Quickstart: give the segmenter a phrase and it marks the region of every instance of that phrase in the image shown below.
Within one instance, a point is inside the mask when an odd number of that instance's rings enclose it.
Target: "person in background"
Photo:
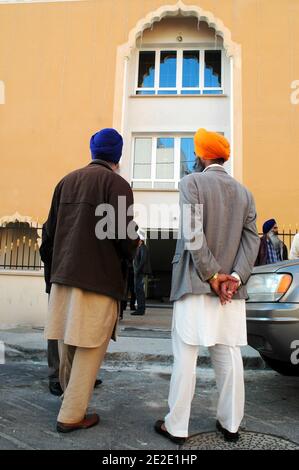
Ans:
[[[295,259],[299,259],[299,233],[297,233],[294,237],[293,241],[291,246],[290,255],[289,259],[293,260]]]
[[[268,219],[263,225],[263,235],[260,239],[260,243],[259,252],[255,264],[256,266],[270,264],[289,259],[288,258],[288,251],[286,245],[280,239],[278,235],[278,227],[275,219]]]
[[[143,233],[139,230],[138,234],[140,239],[138,243],[138,247],[136,253],[133,264],[134,272],[134,279],[135,293],[137,301],[137,310],[131,312],[131,315],[144,315],[146,308],[145,301],[144,280],[144,276],[151,273],[150,262],[148,250],[145,244],[145,237]]]
[[[59,380],[59,367],[60,363],[58,347],[58,340],[47,340],[47,353],[48,369],[49,389],[50,393],[56,396],[61,396],[63,393]],[[45,290],[48,295],[50,295],[51,287],[50,279],[51,275],[51,268],[52,260],[53,248],[48,238],[46,233],[45,224],[43,224],[42,231],[42,243],[40,247],[40,253],[41,259],[44,265],[44,276],[46,288]]]
[[[126,310],[128,302],[128,298],[130,295],[130,308],[131,312],[136,311],[135,302],[136,304],[136,299],[134,283],[134,274],[133,263],[131,262],[126,262],[125,266],[126,286],[125,298],[122,302],[121,300],[120,315],[120,319],[123,319],[123,314],[124,310]]]

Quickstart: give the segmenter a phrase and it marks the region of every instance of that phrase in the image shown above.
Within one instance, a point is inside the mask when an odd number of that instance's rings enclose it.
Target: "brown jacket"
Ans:
[[[53,249],[51,272],[51,282],[75,287],[99,293],[120,300],[124,297],[125,282],[122,267],[122,260],[133,260],[136,248],[136,242],[128,238],[124,239],[118,236],[118,196],[125,196],[125,207],[121,210],[120,215],[128,214],[126,209],[133,204],[133,193],[127,181],[113,171],[105,161],[95,160],[85,167],[74,171],[62,179],[55,188],[50,211],[45,227],[45,236],[42,242],[47,244],[48,249]],[[114,207],[116,216],[116,239],[105,239],[101,240],[96,237],[95,230],[97,222],[104,218],[95,215],[96,206],[103,203],[109,204]],[[125,215],[126,228],[129,223],[134,224],[131,216]]]

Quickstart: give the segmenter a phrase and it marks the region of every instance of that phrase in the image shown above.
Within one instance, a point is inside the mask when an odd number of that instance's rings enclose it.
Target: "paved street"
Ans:
[[[46,376],[47,370],[45,363],[19,362],[12,362],[0,366],[0,449],[137,449],[152,450],[175,449],[175,446],[153,432],[153,424],[155,420],[164,416],[167,409],[167,397],[170,374],[170,368],[166,366],[143,364],[126,368],[110,361],[100,373],[104,384],[95,391],[90,410],[97,410],[101,417],[101,425],[89,430],[75,432],[69,435],[59,435],[55,430],[55,423],[60,403],[59,399],[48,393]],[[246,389],[247,393],[245,425],[247,430],[275,434],[299,443],[299,378],[284,377],[268,370],[246,370]],[[214,420],[217,397],[213,372],[210,368],[199,368],[196,394],[193,404],[190,434],[214,430]]]
[[[87,431],[78,431],[69,435],[59,435],[54,428],[61,400],[49,394],[47,386],[46,347],[42,328],[18,328],[0,331],[0,338],[6,345],[6,365],[0,365],[0,449],[81,449],[128,450],[133,449],[156,450],[176,449],[175,445],[154,433],[153,426],[155,420],[164,417],[167,410],[167,400],[172,359],[170,332],[172,310],[168,309],[149,308],[145,317],[132,317],[127,311],[119,327],[119,337],[116,343],[110,342],[106,361],[100,374],[104,384],[95,391],[90,410],[99,412],[101,419],[100,425]],[[248,430],[281,436],[299,444],[299,378],[288,378],[266,369],[258,353],[250,347],[244,347],[242,351],[246,372],[246,415],[242,425]],[[201,348],[200,353],[196,394],[193,403],[192,417],[190,425],[190,435],[215,430],[215,417],[217,398],[214,376],[206,348]]]

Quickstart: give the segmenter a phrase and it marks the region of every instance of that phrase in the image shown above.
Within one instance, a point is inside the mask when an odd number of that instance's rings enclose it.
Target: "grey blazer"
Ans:
[[[258,253],[260,242],[256,226],[256,210],[252,194],[242,185],[227,173],[222,166],[210,166],[204,173],[194,173],[183,177],[180,183],[180,227],[175,254],[173,258],[172,282],[170,300],[174,301],[179,299],[186,294],[214,294],[207,280],[216,272],[231,274],[233,272],[239,273],[242,283],[234,298],[239,299],[247,299],[246,284],[252,271]],[[193,249],[192,245],[186,243],[189,239],[184,232],[182,213],[184,203],[191,206],[191,218],[193,223],[196,215],[195,204],[202,204],[202,214],[201,221],[202,227],[201,238],[202,244],[200,248]]]

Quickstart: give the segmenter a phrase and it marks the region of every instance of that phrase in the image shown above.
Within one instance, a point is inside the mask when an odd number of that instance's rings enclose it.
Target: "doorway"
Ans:
[[[168,303],[169,301],[171,286],[172,260],[175,250],[177,233],[172,230],[166,231],[158,230],[156,231],[148,231],[146,244],[149,251],[149,256],[151,265],[152,273],[147,280],[147,300],[160,303]],[[166,240],[166,233],[168,237]]]

